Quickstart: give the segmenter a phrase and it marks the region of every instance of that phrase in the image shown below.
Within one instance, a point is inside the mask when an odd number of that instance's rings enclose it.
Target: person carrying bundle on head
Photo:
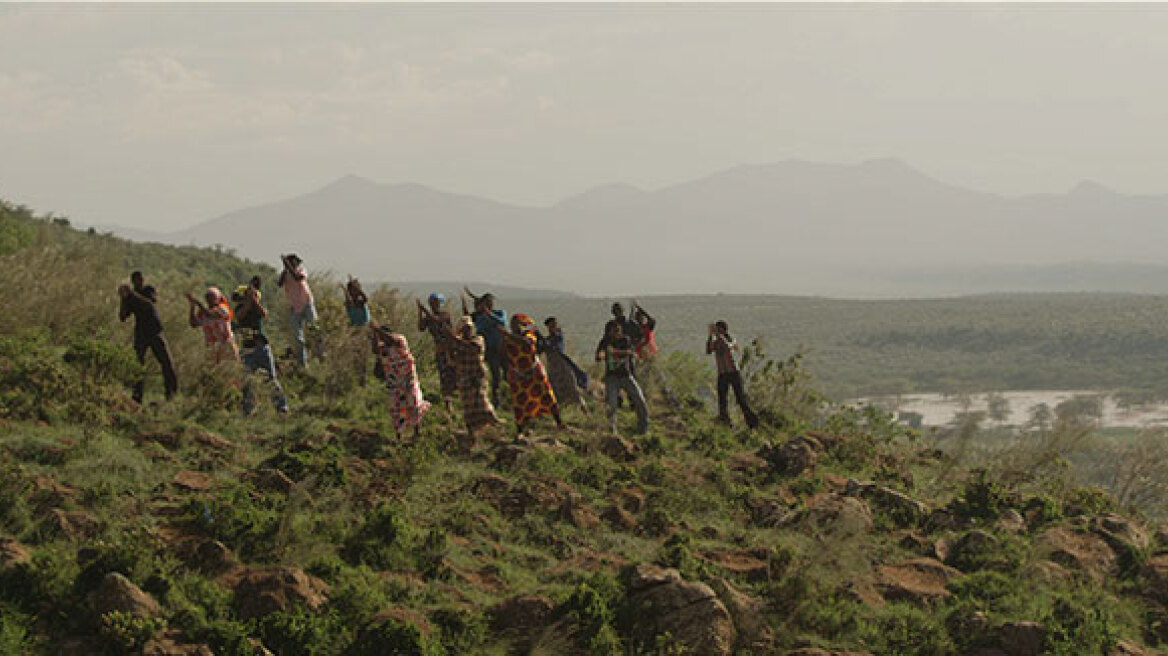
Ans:
[[[503,352],[507,362],[507,375],[513,411],[517,424],[518,435],[523,435],[530,420],[546,415],[552,416],[560,429],[565,428],[556,398],[537,351],[538,336],[535,330],[535,323],[529,315],[518,313],[511,318],[511,332],[502,332]]]
[[[547,374],[556,398],[562,407],[568,405],[579,405],[582,409],[588,410],[584,392],[588,387],[588,375],[567,354],[565,336],[555,317],[548,317],[544,322],[548,335],[540,337],[539,348],[545,355],[547,366]]]
[[[277,286],[283,288],[290,307],[290,317],[296,357],[302,367],[308,367],[308,353],[305,332],[308,325],[317,320],[317,314],[305,267],[300,257],[294,253],[280,256],[284,266],[277,279]]]
[[[718,420],[729,425],[731,421],[728,412],[728,390],[733,388],[737,402],[750,429],[758,427],[758,419],[750,406],[743,388],[743,380],[736,361],[736,354],[740,348],[729,334],[727,322],[720,320],[709,326],[709,332],[706,344],[706,354],[714,354],[717,370]]]
[[[430,403],[425,400],[417,377],[416,363],[405,336],[392,332],[388,326],[380,326],[370,323],[374,351],[380,362],[389,396],[389,414],[399,439],[404,431],[411,430],[415,439],[419,436],[420,424],[423,417],[430,408]]]
[[[428,307],[417,300],[418,316],[418,331],[429,333],[434,341],[435,359],[444,403],[448,405],[458,392],[458,380],[451,347],[445,336],[453,331],[452,319],[448,311],[444,308],[445,296],[439,293],[431,293],[427,299]]]
[[[130,275],[131,286],[123,284],[118,287],[118,293],[120,298],[119,319],[124,322],[130,315],[134,315],[134,348],[139,364],[144,365],[147,350],[153,353],[162,370],[166,399],[171,399],[177,391],[177,378],[167,343],[162,333],[163,329],[157,305],[157,292],[153,286],[145,284],[142,272],[136,270]],[[133,385],[132,396],[135,402],[142,403],[144,394],[145,376],[143,371],[143,376]]]
[[[216,286],[207,287],[204,297],[205,305],[188,292],[186,296],[189,304],[189,326],[203,329],[206,344],[209,346],[214,363],[231,360],[238,361],[239,355],[237,346],[234,340],[231,325],[233,314],[227,300]]]
[[[236,304],[234,310],[234,326],[240,338],[240,352],[241,360],[247,380],[243,387],[242,407],[245,415],[249,415],[254,411],[256,403],[252,380],[252,374],[259,372],[267,376],[272,387],[272,401],[277,412],[286,414],[289,410],[288,401],[278,377],[276,365],[264,327],[264,322],[268,314],[261,302],[261,291],[262,281],[259,276],[254,276],[247,285],[239,287],[232,295],[232,299]]]

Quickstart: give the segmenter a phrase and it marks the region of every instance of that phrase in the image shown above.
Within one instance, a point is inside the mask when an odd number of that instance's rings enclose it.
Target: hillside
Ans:
[[[1086,182],[1062,194],[1004,197],[940,182],[893,158],[846,165],[793,161],[738,167],[657,190],[643,190],[620,184],[600,186],[548,207],[522,207],[411,184],[383,184],[351,175],[304,195],[231,213],[161,238],[175,244],[233,244],[250,257],[272,261],[281,247],[310,253],[312,265],[375,280],[489,279],[497,284],[569,290],[583,294],[638,293],[767,293],[858,297],[929,296],[1010,291],[1116,291],[1167,292],[1168,196],[1126,196]],[[1138,265],[1149,275],[1133,275],[1129,267]]]
[[[326,359],[284,379],[293,413],[283,417],[264,404],[252,418],[240,417],[238,372],[206,365],[202,345],[174,314],[182,284],[250,271],[256,266],[213,251],[135,246],[5,208],[0,220],[9,314],[0,346],[0,654],[312,654],[699,654],[878,655],[1153,654],[1168,638],[1168,533],[1160,529],[1167,469],[1163,435],[1096,436],[1084,412],[1065,407],[1013,434],[985,429],[974,416],[951,431],[922,435],[877,410],[833,404],[812,387],[798,358],[772,360],[753,350],[746,380],[763,423],[755,432],[718,424],[707,406],[709,371],[695,356],[672,352],[657,363],[671,384],[670,396],[650,383],[652,425],[648,434],[632,438],[607,435],[596,397],[590,414],[570,409],[567,432],[543,423],[521,440],[507,430],[467,442],[456,411],[436,402],[417,439],[396,437],[387,416],[385,391],[358,364],[364,338],[342,328],[340,305],[326,280],[318,279]],[[178,360],[181,392],[164,403],[153,370],[144,407],[130,401],[125,385],[138,375],[97,262],[109,262],[109,278],[147,252],[157,255],[150,275],[162,281],[167,332]],[[377,319],[407,326],[412,309],[388,289],[372,294]],[[438,389],[429,340],[408,330],[426,392]],[[43,289],[73,289],[97,297],[91,303],[63,293],[44,309],[39,295],[18,293],[36,271]],[[621,414],[620,430],[628,436],[633,417]]]

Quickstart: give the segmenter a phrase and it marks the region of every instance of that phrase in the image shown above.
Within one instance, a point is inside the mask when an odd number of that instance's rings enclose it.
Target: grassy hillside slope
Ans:
[[[437,402],[417,440],[395,438],[385,412],[385,391],[363,372],[361,337],[343,329],[338,298],[318,279],[327,359],[285,380],[294,412],[279,417],[266,405],[253,417],[240,416],[238,372],[204,366],[200,342],[179,320],[179,292],[208,281],[242,280],[258,267],[212,251],[164,250],[147,274],[160,281],[183,390],[173,402],[161,403],[155,373],[143,408],[129,400],[125,385],[138,374],[128,350],[128,327],[116,324],[114,286],[127,266],[139,266],[137,245],[76,232],[7,208],[2,232],[22,235],[0,260],[8,273],[0,353],[0,654],[802,654],[1141,654],[1168,640],[1168,537],[1104,490],[1080,486],[1066,465],[1088,429],[1073,416],[1053,418],[1000,445],[981,444],[974,425],[944,435],[922,436],[875,410],[831,405],[811,388],[800,362],[751,353],[748,382],[764,425],[754,433],[715,423],[701,397],[709,376],[701,361],[680,352],[657,362],[673,385],[673,403],[652,388],[653,426],[647,435],[628,440],[604,434],[602,413],[568,412],[569,431],[540,425],[533,436],[489,435],[467,448],[456,413]],[[410,313],[393,292],[379,289],[373,300],[378,317],[405,326]],[[424,390],[437,390],[428,340],[407,330],[419,360]]]

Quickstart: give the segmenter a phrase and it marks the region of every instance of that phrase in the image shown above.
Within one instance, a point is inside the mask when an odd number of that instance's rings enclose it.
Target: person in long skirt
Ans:
[[[421,420],[430,407],[430,403],[424,399],[417,377],[415,360],[404,336],[390,331],[388,327],[372,325],[374,350],[382,366],[389,395],[389,409],[391,418],[398,437],[406,430],[412,430],[414,437],[418,437]]]
[[[544,322],[548,334],[539,340],[540,351],[545,354],[547,374],[556,398],[561,407],[578,404],[582,409],[587,410],[587,406],[584,392],[588,386],[588,375],[567,355],[565,336],[555,317],[548,317]]]
[[[443,401],[448,405],[452,399],[458,395],[458,378],[451,346],[446,336],[453,332],[452,320],[448,311],[444,308],[445,296],[439,293],[431,293],[428,298],[428,307],[417,301],[418,313],[418,330],[429,333],[434,341],[435,358],[441,386]]]
[[[479,429],[501,423],[489,398],[489,387],[487,367],[484,358],[485,347],[483,338],[476,334],[474,322],[469,316],[462,316],[455,330],[444,335],[450,347],[454,364],[456,368],[458,385],[462,403],[463,414],[468,433],[468,438],[472,444]]]
[[[538,417],[549,415],[553,417],[558,427],[564,427],[556,397],[542,363],[537,355],[537,340],[534,321],[527,314],[517,313],[510,319],[511,332],[502,332],[503,354],[507,361],[507,375],[513,411],[517,424],[519,435],[523,435],[529,421]]]

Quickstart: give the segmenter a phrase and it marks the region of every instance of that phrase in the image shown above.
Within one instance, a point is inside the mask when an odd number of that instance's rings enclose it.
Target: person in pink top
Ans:
[[[301,258],[295,254],[281,255],[284,267],[277,280],[277,285],[283,288],[291,310],[292,333],[295,341],[296,355],[301,365],[306,367],[308,362],[305,334],[306,325],[316,321],[317,317],[313,296],[308,283],[308,277]]]
[[[212,286],[207,289],[204,297],[206,305],[189,293],[185,294],[189,304],[189,323],[191,327],[202,328],[206,341],[216,363],[226,360],[238,360],[238,352],[231,326],[233,315],[227,300],[217,288]]]

